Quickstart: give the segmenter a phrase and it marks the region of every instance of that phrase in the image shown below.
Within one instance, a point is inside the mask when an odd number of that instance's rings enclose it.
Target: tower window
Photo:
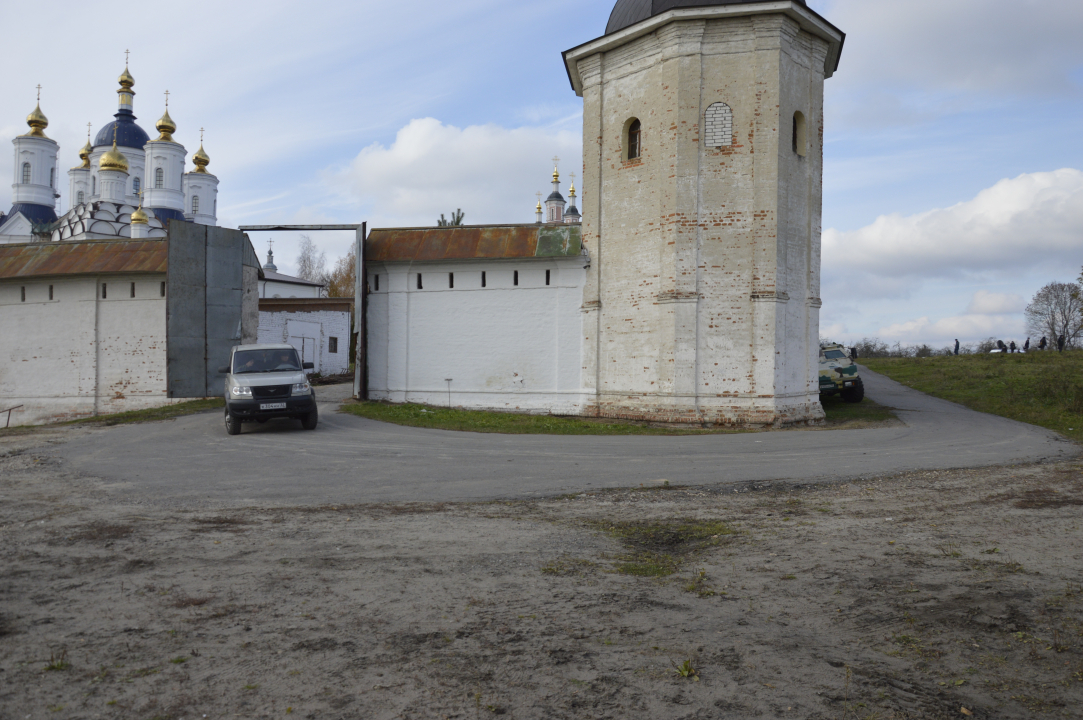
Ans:
[[[161,167],[155,168],[155,188],[160,189],[164,188],[164,171]]]
[[[136,296],[136,285],[133,281],[130,285],[130,298],[135,298]]]
[[[519,273],[517,270],[513,272],[513,285],[518,287],[519,283]]]
[[[133,180],[133,194],[138,195],[141,189],[141,181],[139,177],[135,177]]]
[[[199,196],[193,196],[192,201],[192,213],[195,214],[199,212]]]
[[[481,276],[481,287],[483,288],[487,287],[487,284],[486,271],[482,271]]]
[[[453,289],[454,287],[454,273],[449,273],[449,289]]]
[[[24,163],[22,166],[22,184],[29,184],[31,181],[31,167],[30,163]]]
[[[77,203],[80,204],[84,203],[85,198],[85,194],[82,190],[77,193]]]
[[[97,193],[96,180],[96,176],[92,176],[92,194],[96,195]]]
[[[626,160],[631,160],[639,158],[641,154],[641,123],[637,118],[632,118],[627,122],[625,136]]]
[[[417,277],[417,289],[422,291],[423,287],[422,274],[418,272]]]
[[[379,274],[376,274],[373,276],[374,280],[374,290],[375,292],[379,292]]]
[[[794,114],[793,122],[792,143],[793,152],[802,157],[806,156],[807,152],[807,129],[805,115],[799,111]]]
[[[50,188],[55,188],[55,168],[51,168],[50,171]]]
[[[726,103],[718,102],[709,106],[705,112],[704,129],[705,146],[717,148],[726,147],[733,145],[732,135],[733,123],[732,110]]]

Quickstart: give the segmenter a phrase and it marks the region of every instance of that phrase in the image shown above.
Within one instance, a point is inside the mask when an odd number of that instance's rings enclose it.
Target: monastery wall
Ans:
[[[166,391],[165,298],[160,295],[164,274],[140,276],[113,276],[43,279],[26,282],[0,282],[0,384],[0,409],[21,404],[25,407],[12,413],[11,424],[36,424],[146,408],[170,404]],[[106,299],[101,299],[100,284],[106,284]],[[131,298],[133,281],[136,295]]]
[[[445,379],[450,378],[450,403],[455,407],[579,414],[584,399],[581,386],[582,302],[586,256],[560,258],[442,262],[438,263],[368,263],[368,341],[369,393],[370,399],[448,405],[449,386]],[[454,273],[454,288],[450,287],[450,273]],[[416,287],[419,272],[423,288]]]

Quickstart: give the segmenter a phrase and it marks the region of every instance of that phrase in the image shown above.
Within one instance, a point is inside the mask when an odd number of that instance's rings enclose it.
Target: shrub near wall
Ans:
[[[1051,429],[1077,441],[1083,441],[1083,351],[1056,352],[1047,351],[1024,354],[979,354],[922,358],[871,358],[858,361],[870,369],[917,390],[982,411]]]

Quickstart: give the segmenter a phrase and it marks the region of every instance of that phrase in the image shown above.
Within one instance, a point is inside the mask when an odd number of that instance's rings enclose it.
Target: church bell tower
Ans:
[[[824,417],[817,395],[824,82],[837,68],[845,35],[799,0],[618,0],[604,36],[563,53],[572,86],[584,103],[583,241],[591,257],[583,307],[583,379],[588,413],[657,421],[753,426],[820,423]]]

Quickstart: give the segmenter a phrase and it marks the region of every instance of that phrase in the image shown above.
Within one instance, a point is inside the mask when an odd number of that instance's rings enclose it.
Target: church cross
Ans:
[[[168,105],[170,92],[167,89],[164,94],[165,94],[165,105],[166,109],[168,109]]]
[[[201,126],[200,130],[201,136],[201,146],[203,142],[204,133],[204,130]]]
[[[577,177],[576,173],[572,172],[570,174],[569,172],[569,177],[571,180],[573,184],[576,177]]]
[[[541,197],[543,193],[540,191],[536,193],[537,199],[538,197],[538,201],[540,204]]]
[[[42,87],[39,83],[37,86],[37,100],[40,105],[40,95]]]
[[[125,49],[126,61],[126,68],[128,67],[129,61],[130,50]]]
[[[268,242],[269,250],[272,251],[273,251],[273,239],[269,239]]]
[[[559,165],[560,159],[558,156],[554,156],[553,160],[554,164],[554,166],[558,166]]]
[[[88,141],[89,143],[91,133],[92,123],[88,122],[87,126],[88,128]]]

